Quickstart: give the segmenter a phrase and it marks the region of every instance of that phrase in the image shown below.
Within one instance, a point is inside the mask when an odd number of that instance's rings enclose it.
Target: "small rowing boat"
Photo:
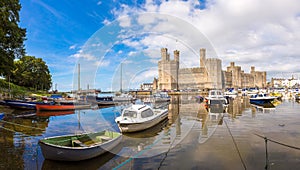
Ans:
[[[122,139],[122,135],[118,132],[106,131],[99,132],[89,133],[73,135],[58,136],[45,138],[40,140],[39,144],[41,147],[42,153],[45,159],[55,160],[62,161],[78,161],[90,159],[98,156],[106,152],[111,150],[116,147],[120,143]]]

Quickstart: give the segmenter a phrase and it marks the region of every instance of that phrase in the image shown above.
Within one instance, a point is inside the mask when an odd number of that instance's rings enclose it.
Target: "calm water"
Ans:
[[[40,114],[32,112],[12,110],[6,107],[0,106],[0,112],[5,112],[5,117],[0,123],[0,169],[127,169],[233,169],[265,169],[266,165],[271,169],[294,169],[300,166],[300,150],[276,144],[269,141],[267,145],[268,152],[266,153],[265,140],[257,135],[265,136],[276,141],[299,148],[300,140],[300,104],[293,101],[284,101],[273,109],[256,108],[250,105],[248,98],[237,98],[231,101],[227,109],[216,107],[205,109],[204,105],[195,102],[194,96],[185,96],[173,96],[169,105],[169,115],[167,120],[144,132],[124,135],[122,143],[111,152],[90,160],[77,162],[61,162],[45,160],[37,143],[39,139],[51,136],[96,131],[107,129],[119,131],[114,121],[115,117],[120,115],[123,106],[112,107],[95,110],[83,110],[72,112],[67,112],[59,116],[52,112]]]

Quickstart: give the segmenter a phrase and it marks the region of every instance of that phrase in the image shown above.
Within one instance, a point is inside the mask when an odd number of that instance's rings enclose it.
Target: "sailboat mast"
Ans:
[[[120,77],[120,91],[122,94],[122,62],[121,64]]]
[[[78,64],[78,93],[80,90],[80,64]]]

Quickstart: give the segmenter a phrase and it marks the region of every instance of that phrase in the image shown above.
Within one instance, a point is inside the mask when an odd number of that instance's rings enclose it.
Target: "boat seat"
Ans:
[[[82,147],[86,146],[86,145],[82,143],[82,142],[77,139],[72,139],[72,147]]]
[[[105,136],[98,136],[96,137],[97,141],[102,142],[108,141],[112,139],[111,137]]]
[[[113,138],[106,136],[101,136],[101,139],[107,140],[111,140]]]

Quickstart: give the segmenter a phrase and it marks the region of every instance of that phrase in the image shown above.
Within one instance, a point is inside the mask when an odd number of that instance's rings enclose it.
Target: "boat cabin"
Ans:
[[[218,90],[212,90],[210,91],[209,92],[209,98],[223,98],[224,97],[222,91]]]
[[[153,110],[149,107],[151,106],[143,105],[132,105],[131,107],[124,109],[122,113],[122,117],[124,118],[128,117],[129,118],[136,118],[141,119],[153,116],[154,114]]]

